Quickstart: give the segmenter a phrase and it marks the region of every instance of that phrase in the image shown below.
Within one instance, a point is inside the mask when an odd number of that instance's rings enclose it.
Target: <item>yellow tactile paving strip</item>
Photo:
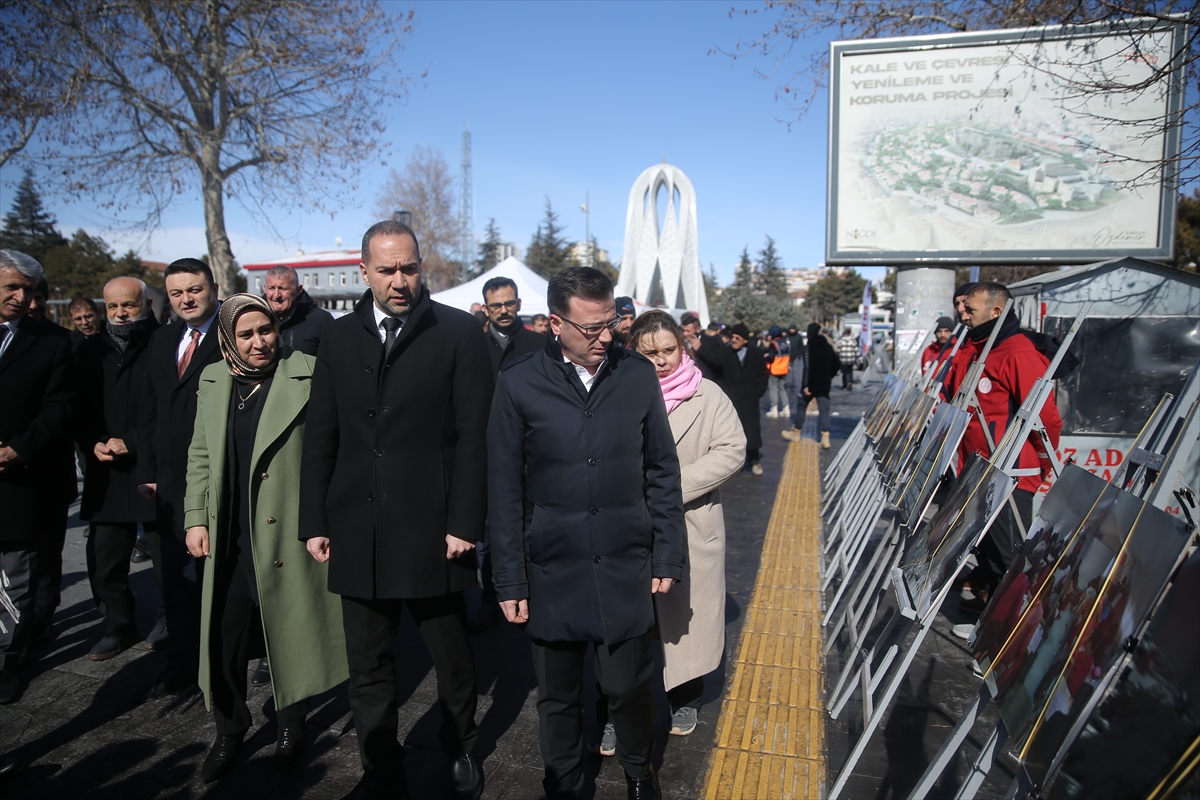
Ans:
[[[760,569],[744,623],[728,695],[724,700],[702,795],[710,800],[817,798],[821,794],[825,773],[818,554],[821,545],[819,452],[815,441],[805,439],[789,446],[765,538]]]

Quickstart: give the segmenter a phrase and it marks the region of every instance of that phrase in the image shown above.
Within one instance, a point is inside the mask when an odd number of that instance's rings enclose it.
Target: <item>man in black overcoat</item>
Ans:
[[[625,770],[630,798],[658,798],[658,784],[652,768],[652,662],[647,635],[654,624],[653,592],[666,592],[681,576],[686,543],[679,464],[655,367],[639,354],[612,344],[617,323],[612,283],[601,271],[574,266],[552,276],[548,291],[552,339],[543,350],[512,362],[499,375],[488,432],[489,534],[492,538],[495,584],[507,620],[528,626],[539,687],[538,707],[545,790],[551,798],[580,796],[584,787],[581,689],[584,658],[589,645],[595,645],[597,678],[608,701],[618,743],[616,753]]]
[[[450,784],[456,797],[476,798],[483,790],[483,772],[473,754],[476,738],[476,683],[462,591],[476,582],[475,545],[482,534],[486,510],[486,425],[494,382],[484,334],[474,316],[432,301],[422,283],[419,245],[410,227],[391,220],[374,224],[363,237],[361,272],[369,288],[353,311],[325,328],[313,375],[302,461],[300,537],[317,560],[329,563],[328,591],[341,595],[349,672],[349,695],[365,774],[350,797],[381,797],[404,793],[403,749],[399,743],[393,646],[403,607],[407,607],[428,646],[436,670],[443,721],[440,740],[452,758]]]
[[[148,356],[149,377],[136,473],[143,495],[156,498],[157,533],[147,533],[155,565],[161,581],[169,639],[169,667],[150,690],[147,699],[155,699],[195,686],[199,662],[201,562],[186,551],[183,515],[188,452],[194,429],[199,375],[207,365],[221,360],[216,323],[218,289],[208,266],[195,258],[182,258],[171,263],[164,272],[168,300],[177,319],[152,334]]]
[[[74,454],[70,436],[72,392],[71,372],[71,340],[66,330],[54,323],[26,317],[35,285],[42,277],[42,267],[30,256],[14,251],[0,250],[0,507],[4,516],[0,528],[0,567],[5,579],[0,595],[0,704],[13,702],[21,692],[20,668],[29,643],[48,629],[50,619],[37,616],[38,583],[51,567],[46,566],[47,555],[57,546],[60,560],[68,507],[76,494]]]
[[[742,424],[747,440],[747,454],[746,467],[756,476],[762,475],[763,471],[759,461],[759,451],[762,445],[760,399],[766,391],[769,373],[762,350],[750,343],[750,333],[746,324],[738,323],[731,327],[731,344],[724,352],[724,389],[732,402]]]
[[[823,334],[819,323],[810,323],[807,329],[807,344],[805,348],[804,370],[798,404],[793,419],[793,429],[780,432],[782,437],[790,441],[799,441],[804,418],[809,404],[815,400],[818,404],[820,437],[819,447],[826,450],[831,447],[831,428],[830,395],[832,380],[841,370],[842,364],[833,346]]]
[[[76,354],[77,402],[75,418],[76,440],[87,461],[80,517],[90,525],[86,549],[88,572],[94,599],[105,616],[105,633],[87,654],[90,660],[108,660],[139,640],[134,611],[134,600],[128,581],[131,554],[136,542],[139,523],[152,533],[157,516],[154,501],[139,494],[136,470],[139,452],[139,430],[147,414],[142,407],[147,395],[149,339],[159,325],[153,313],[144,282],[130,277],[117,277],[104,285],[105,321],[99,332],[87,339]]]

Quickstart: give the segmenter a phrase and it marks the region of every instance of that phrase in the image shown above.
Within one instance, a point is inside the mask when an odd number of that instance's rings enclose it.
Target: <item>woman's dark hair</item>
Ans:
[[[652,310],[644,313],[635,320],[630,329],[627,348],[635,351],[642,337],[664,331],[674,335],[681,349],[686,350],[686,343],[681,328],[669,313],[659,310]]]
[[[563,317],[568,311],[570,299],[574,297],[581,297],[588,300],[599,301],[612,298],[614,289],[612,281],[601,271],[588,267],[568,267],[556,273],[550,278],[547,293],[547,301],[550,312]]]

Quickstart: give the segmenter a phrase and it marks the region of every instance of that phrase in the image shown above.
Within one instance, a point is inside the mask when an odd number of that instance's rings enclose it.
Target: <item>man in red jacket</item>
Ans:
[[[1017,318],[1009,315],[1003,323],[975,388],[975,393],[987,426],[987,434],[974,413],[959,446],[960,468],[970,454],[977,453],[990,458],[992,451],[991,443],[998,443],[1037,380],[1043,376],[1050,361],[1021,332]],[[1032,498],[1050,469],[1050,460],[1040,441],[1032,435],[1021,446],[1017,469],[1037,471],[1019,478],[1013,497],[1022,519],[1018,528],[1010,505],[1006,505],[980,546],[980,569],[971,580],[976,599],[965,604],[967,609],[980,610],[986,605],[988,593],[996,585],[1020,550],[1023,542],[1022,527],[1026,530],[1032,522]],[[971,345],[972,357],[983,347],[1011,294],[1005,286],[993,283],[980,283],[971,288],[963,306],[970,326],[961,352]],[[1057,448],[1062,424],[1052,393],[1039,414],[1053,446]],[[964,379],[969,360],[957,374],[958,381]],[[976,586],[977,578],[983,578],[984,586]]]

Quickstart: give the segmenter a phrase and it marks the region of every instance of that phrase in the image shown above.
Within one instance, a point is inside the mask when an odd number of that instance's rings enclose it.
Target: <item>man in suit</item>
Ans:
[[[0,249],[0,507],[4,515],[0,533],[0,704],[13,702],[20,694],[22,684],[19,671],[32,640],[49,630],[50,618],[38,615],[39,585],[54,568],[46,565],[54,546],[58,545],[59,573],[61,577],[61,549],[66,527],[67,507],[76,494],[75,468],[70,434],[71,378],[71,340],[66,330],[51,322],[27,317],[35,286],[42,278],[42,268],[30,255]]]
[[[218,288],[208,266],[197,259],[185,258],[171,263],[164,272],[168,299],[177,320],[154,332],[147,355],[149,374],[137,469],[140,492],[156,499],[156,534],[149,534],[154,562],[162,586],[169,641],[169,667],[149,691],[146,699],[156,699],[195,686],[199,660],[200,574],[203,564],[186,551],[183,515],[188,451],[193,434],[199,376],[204,367],[221,359],[215,324]]]
[[[391,220],[375,224],[363,235],[361,273],[369,288],[353,311],[325,328],[313,376],[302,462],[300,537],[316,560],[329,562],[329,591],[341,595],[350,676],[349,695],[365,774],[351,795],[354,799],[406,795],[402,747],[398,741],[393,642],[404,606],[410,611],[429,649],[436,670],[442,717],[441,742],[451,757],[450,784],[455,797],[478,798],[483,789],[483,773],[472,752],[476,741],[476,683],[462,591],[476,582],[475,544],[481,536],[486,512],[486,426],[494,379],[483,332],[474,316],[432,301],[422,283],[419,245],[410,227]]]
[[[651,761],[653,742],[652,660],[648,634],[655,624],[653,593],[665,593],[682,575],[686,542],[679,463],[655,366],[614,342],[619,319],[611,281],[595,268],[571,267],[552,276],[548,290],[551,330],[555,337],[543,350],[513,362],[500,372],[488,430],[489,532],[493,542],[495,582],[504,615],[511,622],[528,626],[539,689],[540,742],[545,768],[544,788],[551,798],[580,797],[584,789],[581,689],[584,660],[589,644],[594,646],[597,677],[609,705],[617,739],[616,754],[625,770],[629,798],[657,800],[660,791]]]
[[[105,617],[105,633],[88,653],[89,660],[108,660],[139,640],[134,613],[134,599],[128,583],[129,566],[139,523],[152,532],[156,518],[155,502],[138,494],[135,470],[139,457],[138,430],[145,416],[140,404],[145,403],[149,339],[159,326],[154,316],[144,282],[135,278],[122,276],[109,281],[103,289],[106,318],[104,329],[86,341],[76,355],[77,384],[80,388],[76,414],[77,441],[88,462],[79,518],[90,523],[86,552],[93,597]],[[165,637],[165,626],[157,626],[152,636]]]
[[[281,341],[308,355],[316,356],[323,330],[334,318],[329,312],[317,306],[300,284],[294,269],[287,266],[274,266],[267,271],[263,297],[271,306],[281,322]]]

